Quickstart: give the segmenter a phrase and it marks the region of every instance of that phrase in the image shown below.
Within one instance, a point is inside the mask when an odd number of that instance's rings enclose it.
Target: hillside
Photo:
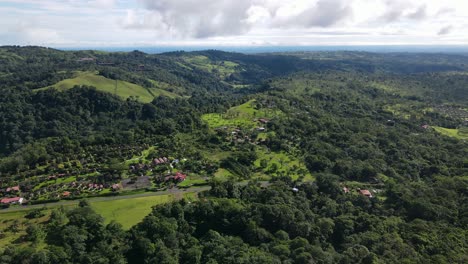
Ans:
[[[146,89],[141,86],[124,81],[117,81],[113,80],[88,72],[84,72],[82,73],[78,73],[72,78],[63,80],[51,86],[43,88],[37,89],[37,91],[51,88],[55,88],[60,91],[64,91],[72,88],[76,86],[89,86],[96,87],[97,90],[117,95],[123,99],[126,99],[131,96],[142,102],[148,103],[152,101],[155,96],[151,94],[150,89]]]
[[[40,210],[13,212],[0,210],[0,260],[9,263],[31,262],[85,263],[466,263],[468,216],[466,190],[468,186],[468,143],[466,137],[468,115],[467,72],[468,58],[462,55],[337,52],[266,54],[249,55],[211,50],[206,51],[147,54],[141,52],[111,53],[92,51],[63,51],[38,47],[0,47],[0,169],[0,195],[7,210],[20,210],[43,204],[74,205]],[[24,205],[14,204],[21,197]]]

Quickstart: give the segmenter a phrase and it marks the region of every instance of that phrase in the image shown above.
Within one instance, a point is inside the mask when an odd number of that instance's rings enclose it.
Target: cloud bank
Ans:
[[[82,45],[194,45],[325,45],[398,44],[468,44],[468,1],[461,0],[288,0],[137,0],[3,0],[0,3],[0,44],[30,44],[71,46]]]

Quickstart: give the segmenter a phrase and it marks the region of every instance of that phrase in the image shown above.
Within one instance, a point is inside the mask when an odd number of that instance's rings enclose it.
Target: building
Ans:
[[[359,190],[360,194],[367,197],[371,198],[373,197],[370,191],[368,190]]]
[[[6,192],[18,192],[20,191],[20,187],[19,186],[16,186],[12,187],[8,187],[6,190]]]
[[[265,124],[269,122],[269,120],[265,118],[262,118],[258,119],[259,122],[263,124]]]
[[[349,188],[345,187],[343,187],[343,192],[345,193],[349,193]]]
[[[4,198],[0,200],[0,203],[3,204],[22,204],[24,202],[24,198],[20,197],[14,197],[12,198]]]
[[[185,174],[178,172],[174,175],[173,175],[165,177],[165,181],[173,180],[177,182],[181,182],[185,180],[187,176]]]

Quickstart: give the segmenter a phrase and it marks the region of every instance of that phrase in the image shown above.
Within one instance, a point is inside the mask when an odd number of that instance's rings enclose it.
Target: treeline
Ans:
[[[468,186],[466,179],[458,178],[441,178],[429,185],[391,185],[387,190],[388,200],[372,199],[352,193],[345,194],[342,190],[336,175],[318,174],[316,184],[301,184],[286,178],[279,179],[267,188],[261,188],[259,184],[251,183],[243,187],[232,182],[213,182],[211,191],[196,202],[181,201],[158,206],[140,223],[126,233],[117,223],[103,224],[103,219],[84,202],[80,202],[80,207],[70,211],[60,209],[53,211],[48,224],[27,226],[25,239],[35,245],[46,243],[46,247],[38,246],[25,248],[8,246],[0,254],[1,263],[321,263],[466,263],[467,231],[466,198],[463,194]],[[450,206],[445,200],[450,197]]]

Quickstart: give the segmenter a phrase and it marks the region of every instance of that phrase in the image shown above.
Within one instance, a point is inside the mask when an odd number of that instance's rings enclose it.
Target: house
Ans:
[[[119,184],[113,184],[111,187],[113,191],[121,190],[119,189],[121,188]]]
[[[425,124],[421,126],[421,128],[426,129],[430,128],[429,127],[429,125]]]
[[[180,182],[185,180],[186,179],[186,175],[179,172],[177,172],[174,178],[176,181],[180,181]]]
[[[345,187],[343,187],[343,192],[345,193],[349,193],[349,188]]]
[[[3,204],[22,204],[24,202],[24,198],[20,197],[14,197],[12,198],[5,198],[0,200],[0,203]]]
[[[368,190],[359,190],[360,194],[367,197],[371,198],[373,197],[370,191]]]
[[[72,194],[68,191],[66,191],[62,193],[62,197],[68,197]]]
[[[258,119],[259,122],[263,124],[266,124],[270,121],[269,120],[265,118],[262,118]]]
[[[266,130],[265,129],[264,127],[258,127],[257,130],[258,131],[262,132]]]
[[[186,175],[179,172],[177,172],[174,177],[173,175],[169,176],[168,176],[163,179],[166,181],[173,180],[179,182],[181,182],[185,180],[186,179]]]
[[[16,186],[12,187],[8,187],[6,190],[6,192],[18,192],[20,191],[20,187],[19,186]]]

